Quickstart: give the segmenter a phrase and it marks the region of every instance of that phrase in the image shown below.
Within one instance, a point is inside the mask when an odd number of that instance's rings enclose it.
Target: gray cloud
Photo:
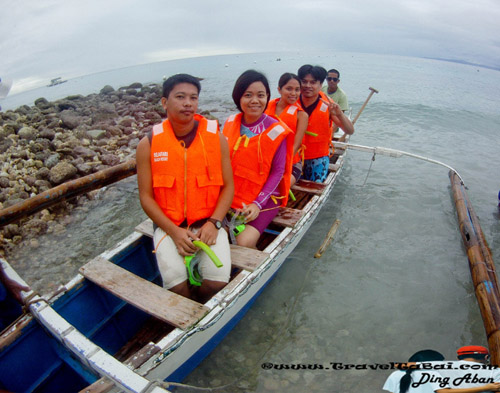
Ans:
[[[367,0],[338,1],[314,0],[307,1],[289,0],[255,0],[248,2],[221,0],[206,1],[192,0],[177,2],[162,0],[146,0],[140,3],[132,0],[89,0],[84,2],[68,0],[25,0],[11,1],[1,0],[4,4],[0,19],[0,75],[17,81],[14,88],[20,89],[32,87],[56,76],[69,77],[142,63],[186,57],[240,52],[321,50],[363,52],[461,59],[493,66],[500,66],[499,32],[500,4],[492,0],[480,0],[473,3],[462,0],[405,0],[381,0],[374,2]]]

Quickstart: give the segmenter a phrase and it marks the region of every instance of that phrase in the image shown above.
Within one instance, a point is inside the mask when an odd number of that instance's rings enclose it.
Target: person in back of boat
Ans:
[[[410,357],[407,364],[402,366],[401,370],[394,371],[387,379],[382,389],[392,393],[469,393],[493,391],[500,389],[500,384],[496,383],[488,383],[477,387],[452,389],[453,382],[442,375],[440,370],[435,369],[432,365],[444,361],[444,356],[440,353],[436,351],[428,349],[417,352]]]
[[[319,182],[324,182],[328,174],[329,159],[333,133],[333,123],[340,127],[347,134],[354,134],[354,129],[353,125],[347,116],[345,116],[338,104],[334,102],[330,99],[320,90],[327,73],[327,72],[322,66],[313,66],[307,64],[299,68],[298,75],[301,81],[301,90],[300,103],[303,109],[309,116],[307,132],[304,138],[305,152],[305,158],[303,172],[304,179]]]
[[[279,206],[287,204],[290,182],[294,139],[294,135],[287,125],[278,119],[264,113],[270,98],[270,90],[267,78],[261,73],[254,70],[247,70],[236,81],[232,95],[233,100],[240,112],[229,117],[224,124],[223,133],[228,140],[235,185],[235,194],[231,206],[233,210],[228,217],[230,221],[239,216],[244,216],[245,226],[235,239],[239,245],[255,248],[260,236],[278,212]]]
[[[488,349],[482,346],[472,345],[462,347],[457,350],[457,355],[458,361],[446,362],[447,367],[443,367],[439,371],[442,376],[448,378],[456,388],[469,388],[482,386],[486,383],[500,382],[500,368],[488,365],[489,359],[489,353]],[[436,362],[437,366],[440,362]]]
[[[340,74],[338,70],[334,69],[329,69],[328,73],[326,78],[327,84],[322,87],[321,91],[325,93],[331,99],[338,104],[342,111],[344,112],[348,111],[349,108],[347,96],[345,93],[338,85],[340,81]]]
[[[305,113],[297,102],[300,96],[300,80],[297,75],[290,73],[284,73],[280,78],[278,82],[278,91],[281,97],[270,101],[265,112],[266,114],[277,117],[283,121],[294,133],[294,147],[293,151],[294,155],[292,169],[291,186],[300,178],[302,171],[303,152],[302,145],[303,140],[308,123],[308,115]]]
[[[21,294],[22,291],[29,291],[30,288],[22,285],[8,277],[5,272],[1,258],[0,260],[0,331],[4,330],[8,326],[22,314],[22,309],[21,304],[23,304]]]
[[[164,122],[153,127],[152,134],[142,139],[137,148],[137,170],[140,201],[144,210],[157,227],[154,233],[155,252],[164,287],[187,297],[192,297],[184,257],[196,253],[198,248],[193,244],[193,240],[200,240],[210,246],[224,266],[218,269],[204,252],[200,253],[200,271],[203,281],[198,294],[201,299],[205,300],[226,285],[229,279],[231,266],[230,251],[227,235],[221,223],[229,209],[234,193],[234,186],[227,142],[220,132],[216,121],[207,119],[197,114],[199,93],[201,89],[198,79],[188,74],[177,74],[164,81],[161,103],[169,116]]]

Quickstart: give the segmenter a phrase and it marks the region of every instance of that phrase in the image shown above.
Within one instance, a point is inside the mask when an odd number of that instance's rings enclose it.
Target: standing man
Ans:
[[[154,126],[152,133],[141,140],[137,148],[137,174],[140,202],[145,212],[155,224],[154,243],[157,261],[164,287],[184,296],[193,297],[184,260],[185,256],[192,255],[198,250],[192,240],[200,240],[210,246],[224,265],[220,268],[216,267],[205,252],[200,255],[200,271],[203,281],[198,293],[199,301],[204,302],[228,283],[231,268],[230,249],[227,235],[221,224],[233,200],[234,185],[227,141],[220,132],[216,121],[207,119],[197,114],[200,83],[195,77],[185,74],[177,74],[164,81],[161,102],[169,117],[162,123]]]
[[[344,115],[339,105],[331,100],[321,91],[321,87],[327,75],[327,71],[322,66],[314,66],[307,64],[299,68],[298,72],[298,76],[301,81],[301,88],[300,103],[305,112],[309,115],[308,126],[303,143],[305,146],[304,175],[304,179],[319,182],[325,182],[328,172],[330,149],[333,133],[333,124],[341,128],[347,134],[354,134],[354,127],[348,117]]]
[[[340,81],[340,72],[334,69],[329,70],[326,78],[327,82],[327,85],[322,87],[322,91],[329,97],[338,104],[343,112],[347,111],[349,108],[348,101],[347,97],[345,93],[338,85]]]

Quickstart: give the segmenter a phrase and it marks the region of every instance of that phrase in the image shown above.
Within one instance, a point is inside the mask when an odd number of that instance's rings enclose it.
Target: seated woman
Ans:
[[[303,140],[308,124],[308,116],[306,112],[302,110],[299,103],[297,102],[300,96],[301,89],[300,80],[297,75],[290,73],[284,73],[280,78],[278,84],[278,91],[281,97],[270,101],[265,113],[269,115],[279,117],[294,133],[294,154],[292,171],[291,186],[300,178],[302,171],[303,154],[301,149]]]
[[[264,113],[270,98],[270,90],[268,80],[262,73],[252,70],[248,70],[241,75],[236,82],[232,94],[233,100],[241,113],[229,117],[224,125],[223,133],[228,140],[235,187],[235,194],[231,207],[245,217],[245,228],[237,237],[237,243],[243,246],[255,248],[261,234],[277,214],[280,205],[286,205],[289,191],[293,148],[293,132],[281,121]]]

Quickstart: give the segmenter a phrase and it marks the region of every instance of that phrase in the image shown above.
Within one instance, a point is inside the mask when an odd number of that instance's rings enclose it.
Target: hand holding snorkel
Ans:
[[[260,208],[254,203],[247,205],[243,203],[243,207],[240,212],[244,217],[245,215],[245,224],[254,220],[259,216],[260,212]]]

